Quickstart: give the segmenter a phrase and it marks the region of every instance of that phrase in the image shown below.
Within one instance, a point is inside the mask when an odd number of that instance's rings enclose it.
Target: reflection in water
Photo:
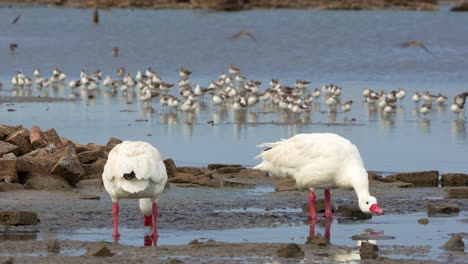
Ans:
[[[335,124],[336,122],[337,113],[335,112],[329,112],[328,114],[325,122],[327,123],[325,124]]]
[[[325,231],[324,237],[329,241],[330,241],[330,234],[331,224],[333,221],[333,219],[327,218],[322,222],[323,221],[318,222],[322,225],[324,225]],[[317,219],[310,219],[309,226],[309,237],[312,238],[315,236],[315,227],[317,223]]]
[[[452,121],[451,130],[453,136],[457,136],[461,138],[466,138],[465,122],[464,120],[456,119]]]
[[[247,122],[250,123],[256,123],[257,121],[257,116],[256,112],[249,112],[248,115]]]
[[[431,122],[430,119],[424,118],[425,119],[421,120],[421,127],[422,131],[426,133],[430,133],[430,126]]]
[[[238,124],[245,124],[246,122],[246,115],[247,111],[244,109],[241,110],[233,111],[234,115],[234,122]]]
[[[143,244],[145,247],[151,247],[149,246],[156,247],[157,245],[157,244],[159,236],[157,237],[153,237],[149,235],[144,235],[144,239]],[[112,239],[113,243],[119,243],[120,237],[118,236],[112,236]]]

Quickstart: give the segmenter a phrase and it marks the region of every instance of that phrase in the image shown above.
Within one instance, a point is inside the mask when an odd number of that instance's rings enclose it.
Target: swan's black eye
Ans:
[[[369,202],[366,202],[366,204],[369,204]]]

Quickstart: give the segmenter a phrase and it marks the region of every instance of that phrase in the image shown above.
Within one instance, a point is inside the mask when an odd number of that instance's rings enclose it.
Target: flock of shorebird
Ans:
[[[88,97],[96,96],[93,92],[99,90],[101,85],[109,91],[115,94],[119,91],[123,94],[138,91],[139,99],[144,107],[151,108],[152,101],[158,101],[162,107],[174,111],[179,109],[184,112],[197,112],[205,96],[209,96],[213,107],[231,106],[234,111],[242,111],[249,108],[253,108],[261,102],[271,102],[276,110],[298,114],[313,111],[313,103],[325,103],[328,113],[349,112],[353,104],[353,100],[342,100],[342,87],[333,84],[323,85],[322,88],[309,89],[310,81],[298,80],[291,86],[282,84],[279,79],[271,79],[268,88],[261,90],[262,82],[250,79],[241,74],[240,69],[230,65],[226,72],[222,72],[217,78],[204,87],[198,84],[192,85],[190,78],[192,72],[182,67],[178,69],[180,79],[176,84],[164,82],[160,76],[150,67],[143,71],[137,71],[135,76],[121,67],[116,71],[117,78],[113,79],[108,74],[104,79],[100,70],[91,74],[81,71],[79,79],[68,81],[68,86],[71,90],[72,95],[78,95],[77,89],[85,90]],[[398,102],[403,100],[406,96],[406,91],[402,88],[388,92],[382,91],[378,92],[368,88],[364,88],[362,94],[370,110],[381,111],[383,115],[387,116],[396,111]],[[51,77],[44,78],[39,69],[33,71],[33,78],[28,77],[21,70],[10,79],[13,89],[35,86],[40,89],[56,85],[66,86],[66,74],[58,69],[53,69]],[[434,95],[427,91],[421,94],[416,91],[410,98],[416,103],[419,111],[425,118],[432,111],[432,103],[435,102],[439,105],[445,105],[448,98],[442,94]],[[465,102],[468,92],[456,95],[450,108],[459,118],[463,117]]]

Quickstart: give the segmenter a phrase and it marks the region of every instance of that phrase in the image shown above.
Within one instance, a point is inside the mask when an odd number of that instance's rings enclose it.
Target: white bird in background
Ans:
[[[357,147],[348,140],[335,134],[327,133],[314,133],[310,134],[299,134],[284,140],[272,143],[265,143],[258,146],[267,148],[256,157],[264,160],[253,169],[257,169],[267,171],[276,176],[292,176],[295,180],[299,188],[309,188],[310,214],[310,219],[316,219],[315,204],[315,197],[314,188],[325,190],[325,202],[326,208],[324,216],[328,218],[332,218],[332,212],[330,198],[330,189],[340,188],[347,189],[354,189],[358,198],[358,204],[361,211],[365,213],[380,214],[384,213],[377,204],[377,199],[369,194],[369,188],[368,175]]]
[[[167,180],[167,176],[166,169],[159,151],[151,145],[145,142],[137,141],[125,141],[115,146],[110,152],[102,175],[102,177],[105,189],[109,194],[113,202],[113,237],[117,239],[120,235],[118,231],[118,219],[119,207],[118,203],[119,199],[139,199],[140,208],[145,217],[144,222],[145,226],[152,226],[154,230],[148,235],[154,238],[158,238],[157,225],[158,206],[157,202],[160,195],[163,191]]]

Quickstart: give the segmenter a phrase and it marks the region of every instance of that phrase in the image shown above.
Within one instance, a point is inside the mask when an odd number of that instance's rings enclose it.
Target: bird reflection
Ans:
[[[179,122],[179,120],[177,112],[170,112],[168,113],[162,113],[160,117],[160,123],[163,124],[178,124]]]
[[[465,126],[465,122],[466,121],[457,119],[453,121],[452,122],[451,127],[452,135],[461,137],[462,138],[466,138],[466,131]]]
[[[327,115],[326,120],[326,124],[335,124],[336,122],[337,113],[335,112],[329,112]]]
[[[244,124],[246,121],[246,111],[244,110],[240,110],[238,111],[234,111],[234,122],[238,124]]]
[[[324,236],[329,242],[330,240],[330,234],[331,224],[333,221],[333,219],[327,218],[326,217],[324,221],[320,221],[319,223],[324,225],[325,231]],[[315,226],[317,223],[317,219],[310,219],[309,226],[309,237],[312,238],[315,236]]]
[[[157,247],[158,237],[153,237],[145,234],[143,244],[146,247]],[[112,239],[113,243],[119,243],[120,237],[121,236],[112,236],[113,240]]]
[[[426,119],[421,120],[421,126],[422,130],[426,133],[429,133],[430,131],[430,123],[431,123],[430,119],[424,118]]]
[[[257,117],[258,117],[256,113],[254,112],[249,112],[247,120],[248,123],[256,123],[257,121]]]

